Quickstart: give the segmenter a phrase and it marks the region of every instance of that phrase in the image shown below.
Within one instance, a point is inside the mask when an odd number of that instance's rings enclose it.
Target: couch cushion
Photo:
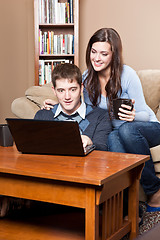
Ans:
[[[46,84],[42,86],[33,86],[27,89],[25,93],[25,94],[27,98],[28,99],[34,103],[38,106],[40,107],[43,106],[43,103],[45,99],[52,99],[56,101],[57,101],[57,99],[52,89],[52,83],[47,83],[49,84]]]
[[[159,103],[159,107],[157,112],[156,115],[159,121],[160,121],[160,105]]]
[[[160,145],[157,146],[150,149],[152,157],[154,164],[155,171],[157,176],[160,177]]]
[[[48,98],[51,97],[53,97],[54,94],[52,89],[52,85],[53,84],[49,83],[41,86],[33,86],[27,89],[25,93],[26,96],[48,96]]]
[[[160,70],[139,70],[141,71],[137,71],[137,73],[141,81],[145,98],[145,99],[147,103],[152,109],[156,114],[157,117],[160,121]]]
[[[150,148],[150,149],[152,156],[153,161],[154,163],[159,162],[160,164],[160,145],[157,146],[152,148]]]
[[[157,146],[152,148],[150,148],[150,150],[152,155],[153,163],[154,161],[154,166],[156,174],[156,176],[160,178],[160,145]],[[147,201],[147,196],[146,196],[142,187],[140,183],[139,200],[143,202]]]

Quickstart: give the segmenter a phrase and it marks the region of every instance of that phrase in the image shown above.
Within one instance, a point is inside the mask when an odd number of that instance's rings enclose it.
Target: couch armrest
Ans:
[[[35,113],[39,110],[41,109],[33,102],[28,99],[26,98],[28,97],[21,97],[16,99],[12,102],[11,107],[12,113],[19,118],[22,118],[33,119],[35,115]]]
[[[11,110],[13,114],[20,118],[34,118],[35,114],[43,105],[44,100],[49,98],[50,99],[55,100],[53,101],[57,102],[57,99],[53,92],[51,83],[48,83],[48,84],[41,86],[33,86],[27,89],[25,93],[25,97],[21,97],[14,100],[11,105]]]
[[[157,176],[160,177],[160,145],[157,146],[150,149],[152,157],[154,164],[155,171]]]

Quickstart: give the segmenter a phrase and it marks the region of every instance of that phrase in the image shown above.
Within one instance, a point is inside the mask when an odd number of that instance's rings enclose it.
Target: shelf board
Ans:
[[[43,58],[44,57],[64,57],[62,58],[67,57],[74,57],[74,54],[41,54],[38,56]]]
[[[39,24],[39,26],[40,28],[45,27],[52,27],[56,28],[65,27],[74,27],[74,23],[70,23],[60,24],[54,24],[48,23],[50,24],[46,23],[44,24]]]
[[[32,208],[33,213],[32,214],[28,211],[23,213],[23,212],[19,215],[15,212],[12,216],[2,219],[1,220],[0,229],[0,233],[1,239],[6,240],[18,240],[16,239],[31,240],[35,239],[42,240],[46,239],[49,240],[59,240],[63,239],[68,240],[84,240],[84,212],[80,211],[73,210],[69,211],[64,210],[64,212],[58,207],[59,211],[55,209],[55,213],[51,210],[51,214],[48,213],[49,209],[47,210],[47,214],[44,214],[44,209],[40,209],[36,214]],[[43,214],[40,214],[41,210],[42,210]]]

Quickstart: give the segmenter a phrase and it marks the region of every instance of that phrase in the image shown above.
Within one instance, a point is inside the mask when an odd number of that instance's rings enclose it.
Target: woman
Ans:
[[[113,130],[109,136],[109,151],[143,154],[150,154],[149,148],[160,144],[160,125],[153,111],[147,105],[145,101],[141,84],[136,72],[130,67],[123,64],[122,53],[122,43],[119,35],[113,28],[102,28],[94,33],[89,41],[86,52],[86,58],[87,70],[83,73],[84,93],[84,101],[89,104],[105,109],[108,109],[113,125]],[[156,177],[152,158],[145,165],[141,178],[141,182],[145,192],[150,198],[149,203],[151,207],[157,207],[150,210],[160,210],[160,179]],[[131,111],[131,107],[126,105],[121,105],[118,115],[120,120],[114,119],[113,108],[113,99],[119,98],[117,97],[131,99],[135,107]],[[52,102],[46,100],[45,105]]]

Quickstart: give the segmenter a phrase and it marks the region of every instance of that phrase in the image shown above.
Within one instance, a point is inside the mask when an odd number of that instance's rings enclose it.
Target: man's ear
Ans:
[[[54,86],[52,86],[52,89],[55,96],[56,94],[56,92]]]
[[[81,85],[81,94],[83,94],[84,86],[82,82]]]
[[[84,97],[83,92],[84,86],[82,82],[81,87],[81,100],[85,101],[84,100]]]

